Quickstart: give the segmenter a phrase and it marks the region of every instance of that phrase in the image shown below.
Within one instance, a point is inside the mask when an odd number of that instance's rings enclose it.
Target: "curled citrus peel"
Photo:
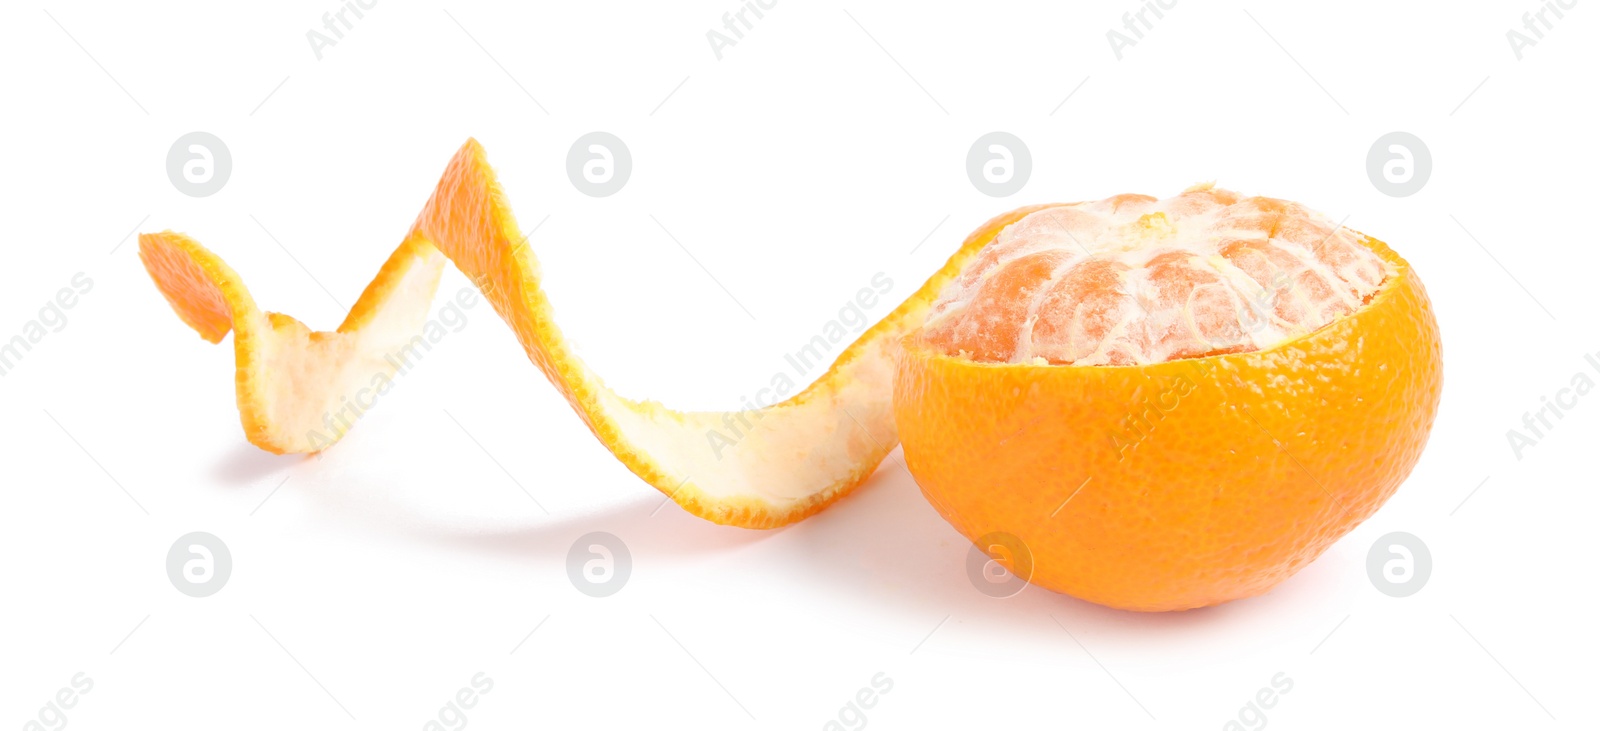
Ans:
[[[326,448],[346,432],[370,394],[384,388],[404,359],[387,357],[423,345],[419,336],[447,259],[471,279],[514,331],[528,356],[563,395],[593,433],[629,469],[695,515],[717,523],[753,528],[783,526],[815,513],[862,484],[898,441],[891,405],[894,354],[901,339],[918,328],[937,294],[1000,229],[1034,209],[1021,209],[986,223],[915,293],[848,347],[816,382],[783,403],[745,412],[683,412],[617,395],[572,351],[554,320],[551,304],[540,286],[540,272],[480,146],[470,139],[455,155],[412,228],[334,333],[313,331],[291,316],[260,311],[238,275],[218,257],[185,235],[169,232],[140,235],[140,259],[182,321],[216,344],[232,329],[237,367],[236,390],[242,425],[251,444],[273,453],[313,453]],[[744,433],[734,446],[716,450],[707,434],[733,424]]]

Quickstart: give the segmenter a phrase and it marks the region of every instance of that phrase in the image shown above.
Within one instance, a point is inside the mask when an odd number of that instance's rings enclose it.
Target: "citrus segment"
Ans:
[[[1145,364],[1209,354],[1260,350],[1319,328],[1360,306],[1389,273],[1380,258],[1360,245],[1357,235],[1296,204],[1268,198],[1245,198],[1204,185],[1167,201],[1144,196],[1118,196],[1104,201],[1053,206],[1027,216],[1001,232],[993,246],[936,301],[924,341],[950,354],[964,353],[979,361],[1022,363],[1039,359],[1052,364],[1107,365]]]

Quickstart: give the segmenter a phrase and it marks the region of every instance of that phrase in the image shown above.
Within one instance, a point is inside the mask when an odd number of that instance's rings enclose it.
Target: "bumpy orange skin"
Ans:
[[[1303,567],[1381,506],[1411,471],[1426,444],[1442,391],[1442,349],[1433,310],[1422,284],[1406,262],[1381,242],[1366,237],[1366,244],[1398,270],[1362,309],[1317,331],[1265,351],[1179,360],[1144,366],[1041,366],[982,363],[938,354],[909,337],[897,363],[894,408],[908,466],[926,497],[952,525],[973,542],[996,531],[1011,534],[1027,547],[1032,563],[996,552],[997,560],[1037,585],[1111,607],[1145,611],[1185,610],[1262,594]]]

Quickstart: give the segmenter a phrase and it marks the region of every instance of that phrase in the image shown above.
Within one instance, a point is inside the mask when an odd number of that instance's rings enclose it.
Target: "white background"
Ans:
[[[1264,716],[1269,727],[1593,728],[1595,451],[1600,397],[1586,396],[1518,460],[1506,434],[1580,372],[1600,382],[1583,353],[1600,351],[1595,312],[1596,8],[1580,3],[1518,61],[1505,36],[1535,3],[1341,3],[1316,9],[1182,1],[1118,61],[1105,37],[1134,3],[987,3],[959,11],[915,3],[780,3],[718,61],[705,38],[735,2],[408,5],[382,0],[318,61],[305,37],[334,3],[7,3],[0,11],[0,200],[6,229],[0,275],[0,340],[14,336],[79,271],[94,287],[0,384],[0,544],[6,588],[0,642],[0,728],[22,728],[80,671],[95,684],[66,714],[72,728],[422,728],[480,671],[495,684],[466,715],[471,727],[823,728],[880,672],[894,684],[865,715],[869,727],[1224,728],[1280,672],[1294,684]],[[998,600],[975,591],[963,567],[969,545],[926,504],[895,456],[855,495],[804,523],[771,533],[719,527],[689,516],[621,467],[581,425],[485,304],[322,460],[266,455],[246,443],[234,407],[232,345],[208,346],[174,317],[140,267],[131,231],[184,230],[217,252],[247,279],[259,304],[331,330],[406,230],[451,154],[470,135],[484,143],[531,238],[563,326],[583,357],[621,393],[684,408],[738,408],[880,270],[895,282],[874,318],[915,289],[980,221],[1017,205],[1137,192],[1168,196],[1197,181],[1302,201],[1392,244],[1416,266],[1436,304],[1446,350],[1444,401],[1426,454],[1389,505],[1299,574],[1264,597],[1182,614],[1119,613],[1035,588]],[[963,170],[968,146],[992,129],[1015,133],[1031,147],[1034,175],[1020,193],[1000,201],[976,192]],[[633,151],[633,178],[608,199],[579,195],[563,170],[568,145],[592,129],[616,133]],[[622,537],[634,558],[630,583],[609,599],[581,595],[566,578],[566,554],[576,537],[600,529]],[[230,546],[234,573],[218,595],[190,599],[168,583],[164,557],[176,537],[199,529]],[[1409,599],[1380,595],[1366,576],[1367,549],[1390,530],[1417,534],[1434,556],[1430,583]],[[1383,196],[1364,172],[1368,146],[1394,129],[1418,135],[1433,152],[1432,179],[1410,198]],[[194,129],[218,135],[233,154],[231,180],[213,197],[187,198],[165,176],[168,146]],[[467,286],[452,268],[440,292]]]

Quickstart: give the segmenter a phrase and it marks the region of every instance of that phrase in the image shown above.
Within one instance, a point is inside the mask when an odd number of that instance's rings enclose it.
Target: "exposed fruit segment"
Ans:
[[[1354,310],[1370,297],[1390,272],[1381,259],[1359,244],[1359,236],[1298,205],[1270,198],[1242,198],[1204,185],[1167,200],[1127,194],[1096,202],[1054,206],[1032,214],[1007,227],[938,300],[924,334],[926,343],[942,352],[985,362],[1096,365],[1144,364],[1214,354],[1262,350],[1313,331]]]

